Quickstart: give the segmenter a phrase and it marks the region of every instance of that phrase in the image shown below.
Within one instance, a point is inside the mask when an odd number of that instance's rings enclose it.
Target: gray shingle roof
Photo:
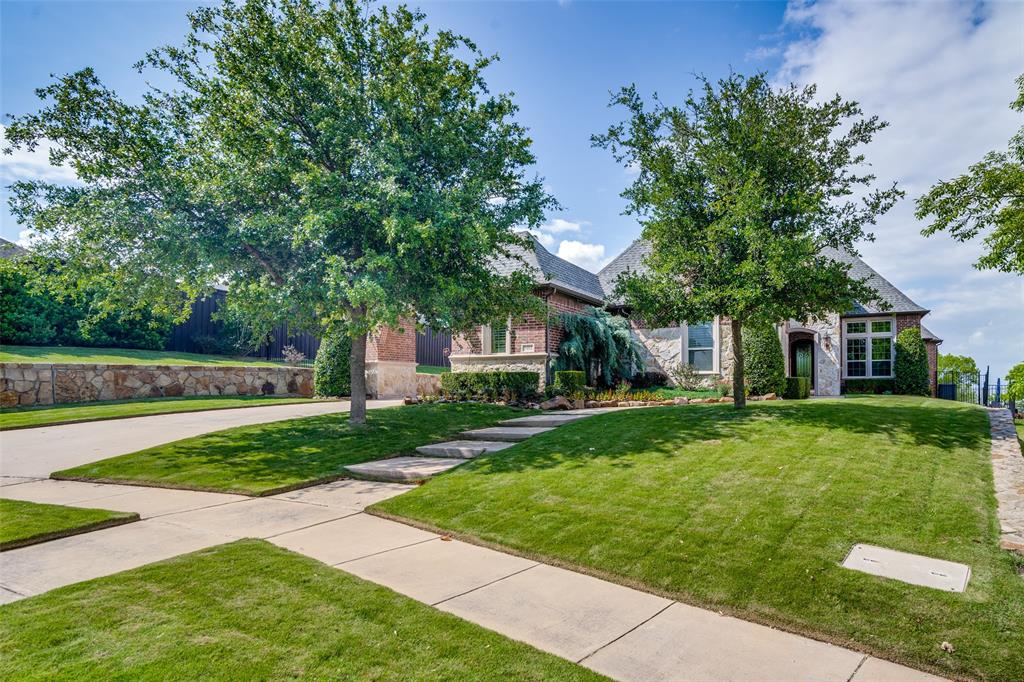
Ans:
[[[928,329],[922,324],[920,328],[920,331],[922,339],[927,340],[934,341],[938,343],[942,343],[942,339],[938,337],[932,332]]]
[[[522,234],[533,242],[533,250],[517,249],[512,251],[521,257],[533,274],[538,284],[548,284],[578,295],[595,303],[604,302],[605,295],[598,276],[549,252],[532,234]],[[507,275],[521,268],[521,262],[511,258],[501,258],[496,261],[495,267],[499,274]]]
[[[10,259],[26,255],[30,252],[29,251],[17,244],[6,239],[0,238],[0,258]]]
[[[858,257],[848,253],[827,247],[822,249],[822,253],[831,259],[849,265],[851,276],[858,279],[867,279],[869,284],[878,292],[879,296],[891,306],[887,313],[925,313],[929,311],[915,303],[887,280],[871,268]],[[611,298],[617,278],[625,272],[636,272],[645,270],[644,259],[651,251],[650,243],[642,239],[637,239],[622,253],[602,269],[598,274],[601,283],[608,294],[610,302],[616,302]],[[857,303],[852,310],[844,314],[851,316],[878,314],[881,310],[876,304],[864,305]]]

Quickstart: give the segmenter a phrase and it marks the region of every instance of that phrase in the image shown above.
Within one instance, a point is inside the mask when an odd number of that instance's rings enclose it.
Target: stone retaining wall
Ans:
[[[501,354],[476,355],[472,354],[453,354],[449,357],[452,372],[485,372],[508,371],[530,371],[537,372],[539,376],[539,390],[543,391],[545,384],[546,366],[550,356],[546,353],[505,353]]]
[[[0,406],[37,405],[87,402],[101,400],[210,395],[276,395],[310,397],[313,393],[312,369],[295,367],[247,366],[117,365],[92,364],[0,363]]]

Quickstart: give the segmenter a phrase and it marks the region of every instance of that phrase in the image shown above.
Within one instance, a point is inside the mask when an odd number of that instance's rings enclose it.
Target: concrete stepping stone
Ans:
[[[532,427],[510,426],[496,426],[464,432],[460,435],[467,439],[486,441],[506,441],[517,442],[525,440],[535,435],[553,430],[553,427]]]
[[[542,414],[516,418],[499,422],[504,426],[529,427],[555,427],[591,416],[584,414]]]
[[[418,457],[406,456],[346,466],[346,470],[356,475],[375,480],[398,482],[410,482],[424,480],[465,463],[466,459],[462,458]]]
[[[426,457],[455,458],[471,459],[479,456],[487,452],[496,452],[511,446],[515,443],[498,441],[464,440],[458,440],[416,447],[417,452]]]
[[[945,591],[961,592],[965,590],[970,577],[970,569],[967,565],[860,543],[854,546],[841,565],[846,568],[878,576]]]

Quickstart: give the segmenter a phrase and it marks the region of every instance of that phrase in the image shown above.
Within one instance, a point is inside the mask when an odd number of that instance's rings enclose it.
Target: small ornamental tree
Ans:
[[[64,76],[38,91],[45,104],[40,112],[14,118],[5,131],[11,147],[31,149],[48,139],[53,163],[72,166],[82,184],[64,188],[37,181],[14,183],[11,200],[13,215],[68,251],[72,263],[106,262],[116,266],[121,300],[141,300],[184,316],[189,302],[219,283],[229,286],[228,307],[241,311],[258,333],[279,320],[318,333],[341,326],[350,337],[351,422],[365,422],[365,359],[368,333],[407,318],[462,332],[484,319],[502,319],[531,306],[533,281],[524,268],[510,275],[499,275],[489,264],[525,242],[514,230],[538,225],[555,202],[544,190],[542,179],[526,175],[534,160],[526,130],[514,120],[517,109],[509,95],[489,93],[483,73],[495,58],[483,55],[471,40],[445,30],[430,30],[421,12],[344,0],[323,5],[313,0],[245,0],[196,9],[188,15],[191,27],[182,45],[153,50],[138,67],[159,72],[153,82],[172,83],[168,90],[150,86],[139,104],[128,104],[101,83],[91,68]]]
[[[561,316],[564,334],[555,363],[555,371],[572,370],[584,371],[587,381],[594,380],[607,387],[623,377],[631,376],[634,371],[643,371],[644,365],[639,346],[630,332],[629,322],[623,317],[613,315],[604,309],[588,307],[580,313],[566,313]],[[597,377],[590,377],[591,369],[596,368],[599,373]]]
[[[346,333],[333,332],[326,335],[321,341],[314,364],[314,392],[316,396],[333,397],[349,396],[351,392],[350,371],[351,339]]]
[[[743,341],[747,366],[747,383],[751,395],[761,396],[770,393],[781,395],[786,391],[785,362],[780,339],[774,325],[762,325],[758,327],[743,329]]]
[[[897,336],[895,347],[894,392],[898,394],[915,395],[930,395],[930,389],[928,360],[926,348],[919,329],[915,327],[902,330]]]
[[[969,168],[967,173],[951,180],[939,182],[926,194],[918,198],[916,216],[919,220],[931,219],[931,224],[921,231],[923,235],[930,236],[946,230],[955,240],[962,242],[970,240],[983,233],[987,251],[975,265],[981,269],[992,269],[1024,275],[1024,126],[1011,139],[1006,152],[990,152],[980,161]],[[1019,113],[1024,113],[1024,74],[1017,78],[1018,96],[1010,107]]]
[[[823,254],[824,246],[853,252],[855,242],[872,237],[865,230],[903,194],[895,187],[872,189],[875,177],[865,169],[865,159],[859,149],[887,124],[874,117],[864,117],[857,104],[837,97],[819,101],[815,87],[773,89],[764,74],[747,78],[734,74],[716,84],[702,78],[699,93],[690,93],[683,106],[669,106],[657,100],[647,107],[633,86],[624,88],[611,101],[626,108],[630,119],[593,138],[594,144],[610,149],[618,161],[638,170],[634,183],[624,192],[628,213],[639,216],[652,250],[643,271],[629,273],[618,281],[618,291],[637,314],[649,324],[664,325],[726,317],[731,325],[735,406],[743,408],[745,364],[742,327],[774,324],[787,319],[805,319],[851,308],[854,301],[877,301],[878,295],[863,281],[850,278],[849,267]]]

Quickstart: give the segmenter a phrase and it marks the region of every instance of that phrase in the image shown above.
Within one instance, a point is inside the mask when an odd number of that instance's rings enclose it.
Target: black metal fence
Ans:
[[[1001,377],[990,377],[990,368],[986,367],[985,372],[960,372],[949,370],[939,372],[937,383],[937,397],[956,401],[993,407],[1008,407],[1015,410],[1015,406],[1008,398],[1008,392],[1011,382],[1004,382]]]
[[[417,332],[416,339],[416,360],[418,364],[450,367],[449,355],[452,347],[452,337],[450,333],[436,332],[427,327],[423,332]]]
[[[217,290],[210,297],[193,302],[189,319],[173,328],[165,347],[169,351],[197,353],[231,354],[227,348],[230,343],[223,323],[214,319],[215,314],[226,298],[226,291]],[[321,342],[316,336],[305,332],[291,334],[287,324],[280,324],[272,330],[266,343],[246,354],[246,357],[258,358],[269,361],[287,361],[283,349],[289,345],[306,357],[297,364],[303,366],[312,366]],[[452,341],[450,333],[435,332],[428,328],[416,335],[416,362],[420,364],[450,367],[449,355]],[[217,350],[219,344],[223,349]]]

